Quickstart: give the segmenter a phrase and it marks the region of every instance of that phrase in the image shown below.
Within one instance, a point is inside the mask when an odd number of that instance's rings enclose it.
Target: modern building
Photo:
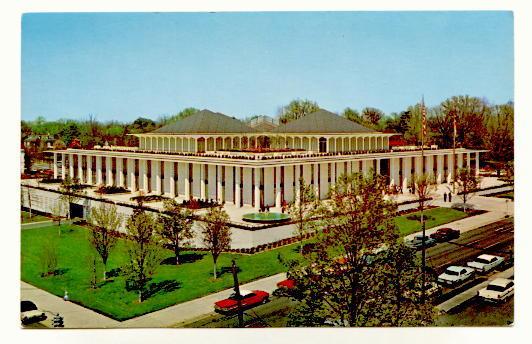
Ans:
[[[395,134],[377,132],[325,110],[321,110],[285,124],[252,127],[235,118],[206,110],[202,110],[188,117],[169,124],[149,133],[134,134],[139,140],[139,147],[122,147],[110,146],[93,149],[70,149],[50,151],[54,158],[54,178],[70,176],[79,178],[81,182],[94,185],[104,184],[122,186],[133,192],[141,190],[148,194],[161,194],[182,199],[211,199],[242,207],[280,206],[296,199],[300,177],[313,187],[321,199],[326,198],[329,188],[342,173],[375,171],[388,178],[390,184],[406,190],[409,177],[415,173],[433,173],[439,183],[447,182],[452,178],[453,166],[472,168],[479,172],[479,150],[457,148],[454,155],[452,149],[439,149],[433,146],[425,149],[423,158],[419,147],[390,147],[389,138]],[[64,162],[58,167],[58,160]]]

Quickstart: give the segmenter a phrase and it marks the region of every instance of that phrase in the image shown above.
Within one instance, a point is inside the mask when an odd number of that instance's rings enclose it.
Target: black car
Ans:
[[[450,228],[440,228],[435,232],[430,235],[431,238],[439,242],[443,242],[459,238],[460,234],[460,232],[461,231]]]
[[[21,313],[20,317],[21,321],[24,325],[45,320],[47,318],[44,312],[40,311],[35,304],[31,301],[23,300],[21,303]]]

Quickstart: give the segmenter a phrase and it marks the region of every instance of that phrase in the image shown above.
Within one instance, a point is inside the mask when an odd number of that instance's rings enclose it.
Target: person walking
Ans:
[[[452,198],[452,194],[450,191],[448,197],[449,201],[450,203]]]
[[[447,202],[447,194],[445,191],[444,196],[444,202]]]

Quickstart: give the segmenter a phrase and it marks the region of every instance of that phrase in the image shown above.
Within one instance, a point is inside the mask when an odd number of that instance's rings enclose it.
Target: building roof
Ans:
[[[332,133],[374,133],[375,131],[338,115],[323,109],[317,111],[300,118],[278,126],[271,132],[282,133],[321,133],[325,134]]]
[[[261,132],[269,132],[278,127],[278,123],[272,118],[268,116],[256,116],[258,117],[254,118],[248,122],[248,125],[255,129],[256,131]]]
[[[153,131],[150,133],[171,134],[181,134],[204,133],[247,133],[253,132],[257,131],[243,122],[235,118],[227,116],[223,114],[214,112],[204,109],[189,116],[171,123]]]

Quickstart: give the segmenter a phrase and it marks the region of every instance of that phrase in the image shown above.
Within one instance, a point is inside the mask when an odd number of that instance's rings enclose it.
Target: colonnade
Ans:
[[[367,150],[375,150],[388,149],[388,135],[336,135],[332,136],[316,135],[248,135],[240,136],[234,135],[212,136],[191,136],[169,135],[152,135],[144,134],[139,136],[139,146],[140,150],[161,152],[198,152],[254,148],[268,146],[272,148],[279,148],[300,149],[308,151],[321,152],[333,152]]]
[[[126,188],[132,192],[141,190],[147,193],[161,194],[171,197],[181,197],[185,199],[211,199],[240,206],[250,205],[256,208],[263,206],[277,206],[294,201],[298,196],[300,177],[313,188],[317,196],[322,199],[327,197],[330,185],[336,183],[338,177],[345,173],[362,172],[366,173],[372,169],[378,173],[387,176],[391,185],[398,185],[406,189],[412,173],[434,173],[438,183],[449,182],[453,177],[453,154],[427,155],[423,165],[421,156],[355,159],[332,162],[319,162],[263,167],[231,166],[218,163],[164,161],[142,158],[91,155],[75,153],[54,153],[54,178],[70,176],[78,178],[80,182],[92,185],[112,185]],[[471,168],[471,155],[475,154],[475,170],[479,172],[479,153],[478,153],[457,153],[457,169],[467,166]],[[58,169],[58,154],[61,154],[62,168]]]

